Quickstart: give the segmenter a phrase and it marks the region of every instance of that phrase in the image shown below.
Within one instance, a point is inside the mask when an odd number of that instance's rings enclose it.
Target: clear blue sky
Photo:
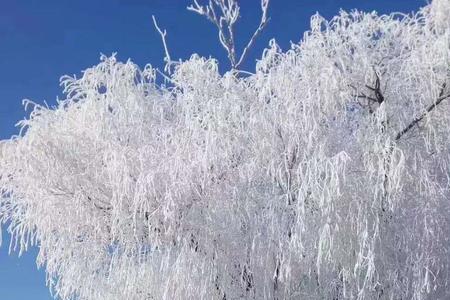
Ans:
[[[151,19],[153,13],[158,19],[159,25],[168,31],[168,42],[172,58],[186,59],[193,53],[217,58],[226,70],[227,64],[225,53],[219,46],[215,29],[204,19],[185,10],[190,0],[0,0],[0,139],[5,139],[18,132],[14,124],[25,116],[21,99],[27,98],[39,103],[55,104],[56,95],[60,95],[59,78],[65,74],[75,74],[99,62],[99,53],[110,54],[116,51],[120,60],[131,59],[140,66],[150,63],[155,66],[162,66],[163,51],[160,39],[153,27]],[[425,0],[271,0],[269,12],[271,21],[248,58],[244,69],[252,71],[255,61],[273,36],[283,49],[288,49],[290,41],[298,42],[308,27],[310,16],[317,11],[328,19],[342,8],[347,10],[355,8],[366,11],[376,10],[381,13],[414,11],[426,4]],[[47,300],[52,299],[45,285],[45,273],[36,269],[35,259],[38,249],[33,249],[20,258],[15,254],[8,256],[8,237],[3,228],[4,242],[0,250],[0,300]],[[259,16],[259,0],[242,0],[242,18],[238,24],[237,35],[239,49],[257,25]],[[198,0],[202,3],[207,0]]]

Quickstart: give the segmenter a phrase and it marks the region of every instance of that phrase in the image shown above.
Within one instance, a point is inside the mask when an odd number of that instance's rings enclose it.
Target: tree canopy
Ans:
[[[64,76],[61,81],[66,96],[53,108],[25,101],[34,108],[28,119],[20,121],[21,134],[0,143],[0,219],[12,236],[11,248],[24,252],[32,245],[39,245],[38,262],[47,269],[48,283],[61,299],[305,299],[442,299],[450,297],[450,140],[450,0],[436,0],[416,13],[383,15],[354,11],[341,13],[328,22],[318,14],[311,18],[311,29],[286,52],[281,51],[274,40],[263,53],[253,73],[242,77],[234,70],[220,75],[217,61],[193,55],[189,60],[175,64],[164,85],[157,80],[158,72],[149,65],[141,69],[130,61],[118,62],[114,56],[102,56],[99,64],[84,71],[80,78]]]

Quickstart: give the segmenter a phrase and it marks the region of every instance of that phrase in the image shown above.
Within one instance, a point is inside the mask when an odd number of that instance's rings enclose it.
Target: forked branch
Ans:
[[[205,17],[217,27],[219,36],[220,43],[227,52],[230,63],[233,70],[238,70],[244,61],[247,55],[249,50],[253,45],[256,39],[267,25],[269,19],[267,16],[268,6],[270,0],[261,0],[261,7],[262,13],[259,25],[243,50],[240,56],[237,58],[234,36],[234,26],[240,15],[240,8],[236,0],[209,0],[208,5],[204,6],[199,4],[197,0],[194,0],[193,4],[187,7],[187,9]]]
[[[360,93],[353,96],[359,99],[366,99],[367,101],[367,106],[369,109],[369,113],[373,113],[374,111],[371,104],[378,103],[380,106],[385,100],[383,93],[381,89],[381,82],[380,77],[375,69],[374,70],[375,78],[375,82],[373,86],[367,85],[366,83],[365,87],[374,95],[368,95],[363,92]],[[350,85],[353,89],[357,91],[358,90],[355,86]],[[361,103],[359,105],[363,106]]]

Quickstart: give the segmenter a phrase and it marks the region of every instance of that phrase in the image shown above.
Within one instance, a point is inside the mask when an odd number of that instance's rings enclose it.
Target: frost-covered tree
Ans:
[[[21,134],[0,143],[0,218],[12,236],[11,249],[25,250],[32,245],[39,245],[38,262],[47,269],[48,283],[61,299],[111,300],[118,299],[449,299],[450,291],[450,0],[435,0],[429,5],[411,15],[343,12],[328,22],[317,14],[311,18],[311,29],[285,53],[274,42],[265,50],[252,75],[244,77],[233,71],[220,75],[215,60],[196,56],[173,66],[169,84],[161,86],[155,78],[156,70],[149,66],[141,70],[133,62],[120,63],[113,57],[103,57],[98,65],[84,71],[81,78],[63,77],[62,82],[66,98],[51,108],[28,102],[35,107],[29,118],[20,122]],[[235,55],[233,68],[240,66]]]

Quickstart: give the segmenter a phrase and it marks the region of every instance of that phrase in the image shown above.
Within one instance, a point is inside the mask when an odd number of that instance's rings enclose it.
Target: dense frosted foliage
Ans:
[[[266,49],[253,75],[243,78],[232,72],[220,76],[215,60],[196,57],[177,65],[167,87],[155,83],[155,70],[149,66],[142,70],[130,62],[120,63],[113,57],[103,57],[98,65],[85,71],[80,79],[66,77],[61,81],[67,97],[52,109],[35,104],[29,119],[21,122],[22,134],[0,143],[0,218],[13,236],[12,248],[24,251],[32,244],[40,245],[38,262],[46,268],[49,283],[62,299],[110,300],[123,299],[450,299],[450,142],[450,0],[437,0],[414,15],[379,15],[375,13],[343,12],[329,22],[317,15],[311,19],[311,30],[287,52],[282,52],[274,42]]]

